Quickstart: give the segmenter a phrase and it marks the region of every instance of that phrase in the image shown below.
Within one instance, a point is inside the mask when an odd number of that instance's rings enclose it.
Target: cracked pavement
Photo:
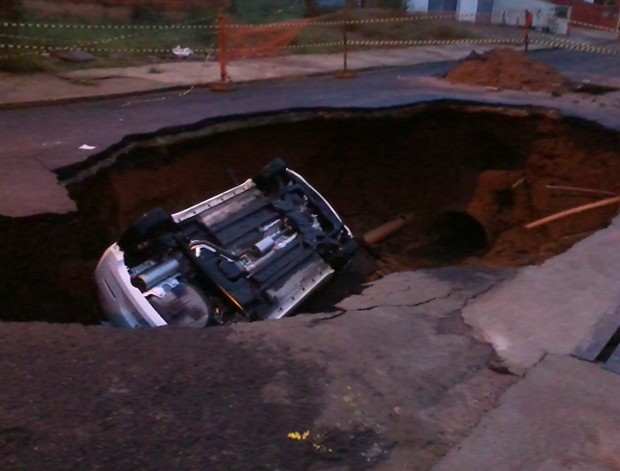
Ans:
[[[615,241],[620,239],[620,217],[608,227],[540,266],[517,269],[450,267],[395,273],[364,287],[361,293],[338,302],[336,312],[300,315],[287,319],[198,330],[168,328],[138,331],[37,323],[3,324],[0,335],[4,361],[0,365],[5,387],[0,390],[0,467],[7,470],[124,469],[301,470],[499,470],[613,469],[620,429],[609,418],[617,413],[612,393],[619,380],[617,375],[568,356],[620,301],[615,281],[620,274]],[[308,436],[298,440],[288,437],[293,432]]]
[[[499,287],[477,302],[468,306],[463,312],[464,319],[486,341],[490,342],[514,374],[524,374],[547,353],[570,354],[591,335],[601,317],[620,304],[620,291],[617,287],[620,276],[620,258],[616,245],[620,239],[620,220],[617,216],[608,228],[600,231],[578,243],[567,252],[551,259],[541,265],[522,268],[511,283]]]
[[[428,469],[464,437],[517,378],[492,371],[488,366],[495,358],[490,346],[473,338],[459,311],[469,299],[514,276],[513,271],[452,268],[393,274],[368,286],[363,293],[341,303],[347,309],[341,314],[300,315],[293,318],[202,330],[162,329],[143,331],[119,331],[96,327],[66,326],[38,324],[5,324],[0,334],[6,361],[0,364],[0,372],[7,386],[0,393],[0,444],[6,452],[0,455],[1,469],[132,469],[148,461],[148,469],[197,469],[362,470]],[[288,433],[310,431],[311,440],[290,440]]]
[[[591,333],[602,315],[617,303],[615,239],[620,238],[618,219],[608,228],[537,268],[505,269],[450,267],[392,274],[364,287],[361,293],[340,301],[337,313],[302,314],[292,318],[199,330],[167,328],[131,331],[72,325],[4,324],[0,332],[4,361],[0,365],[5,387],[0,390],[0,467],[7,470],[36,469],[162,469],[354,471],[368,469],[381,471],[418,470],[617,470],[620,430],[613,419],[618,409],[613,399],[619,376],[568,356],[574,338]],[[598,304],[585,315],[579,308],[590,295]],[[499,335],[516,349],[492,348]],[[557,324],[574,325],[572,316],[580,322],[578,334]]]
[[[137,99],[129,97],[68,104],[61,106],[50,105],[19,109],[0,109],[0,138],[3,142],[0,157],[5,172],[0,177],[0,216],[26,217],[42,213],[64,214],[76,211],[75,203],[68,195],[65,188],[56,182],[56,174],[66,168],[105,154],[113,147],[118,152],[154,133],[175,132],[209,119],[223,122],[264,113],[286,113],[305,110],[351,108],[371,110],[449,100],[512,107],[546,107],[568,117],[578,117],[594,121],[615,130],[620,129],[619,113],[620,91],[594,97],[572,93],[559,97],[523,91],[490,91],[481,87],[455,86],[437,78],[452,68],[457,62],[438,62],[406,67],[365,72],[353,81],[340,81],[328,76],[289,80],[256,82],[239,86],[231,94],[218,94],[199,88],[183,91],[154,93]],[[584,69],[603,77],[609,85],[620,85],[614,77],[619,68],[615,57],[568,51],[535,51],[530,54],[539,61],[554,65],[566,76],[581,80]]]

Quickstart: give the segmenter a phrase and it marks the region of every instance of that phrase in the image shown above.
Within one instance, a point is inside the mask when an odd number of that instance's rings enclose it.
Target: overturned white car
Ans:
[[[155,209],[145,214],[130,226],[117,243],[108,248],[98,264],[95,275],[103,311],[112,326],[133,328],[171,325],[203,327],[245,320],[277,319],[288,315],[338,269],[349,261],[358,247],[349,229],[326,200],[298,174],[288,169],[282,160],[275,160],[255,178],[176,214],[171,215],[161,209]]]

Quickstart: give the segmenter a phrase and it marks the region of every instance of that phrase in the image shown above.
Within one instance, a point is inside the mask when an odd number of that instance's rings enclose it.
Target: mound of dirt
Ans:
[[[535,91],[541,91],[553,93],[563,93],[569,90],[569,81],[557,70],[549,66],[536,61],[524,54],[508,48],[492,49],[482,54],[472,52],[464,62],[449,72],[445,78],[449,82],[459,84],[477,85],[505,89]]]

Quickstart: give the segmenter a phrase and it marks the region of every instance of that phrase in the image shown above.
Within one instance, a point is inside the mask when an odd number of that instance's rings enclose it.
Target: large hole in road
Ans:
[[[133,219],[157,205],[176,212],[250,177],[275,157],[282,158],[323,193],[357,235],[404,213],[414,213],[413,222],[371,251],[377,265],[368,279],[394,271],[451,264],[505,266],[536,264],[569,248],[574,243],[608,224],[618,208],[606,206],[529,232],[522,227],[526,222],[570,207],[595,201],[604,195],[563,188],[578,187],[620,193],[619,134],[589,122],[563,118],[553,111],[493,107],[439,102],[410,108],[367,111],[292,112],[208,123],[179,133],[151,136],[79,168],[63,171],[74,179],[68,190],[79,206],[79,213],[63,216],[44,215],[25,219],[1,219],[0,286],[3,320],[96,323],[100,321],[92,275],[99,256]]]

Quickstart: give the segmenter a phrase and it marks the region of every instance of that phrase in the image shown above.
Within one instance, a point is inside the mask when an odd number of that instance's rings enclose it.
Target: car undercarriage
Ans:
[[[98,264],[95,275],[100,295],[100,305],[111,326],[132,328],[171,325],[194,327],[204,327],[242,321],[278,319],[288,315],[352,258],[358,247],[351,232],[328,202],[300,175],[288,169],[283,161],[275,160],[254,178],[178,213],[172,215],[160,208],[148,212],[132,224],[114,245],[108,248]]]

